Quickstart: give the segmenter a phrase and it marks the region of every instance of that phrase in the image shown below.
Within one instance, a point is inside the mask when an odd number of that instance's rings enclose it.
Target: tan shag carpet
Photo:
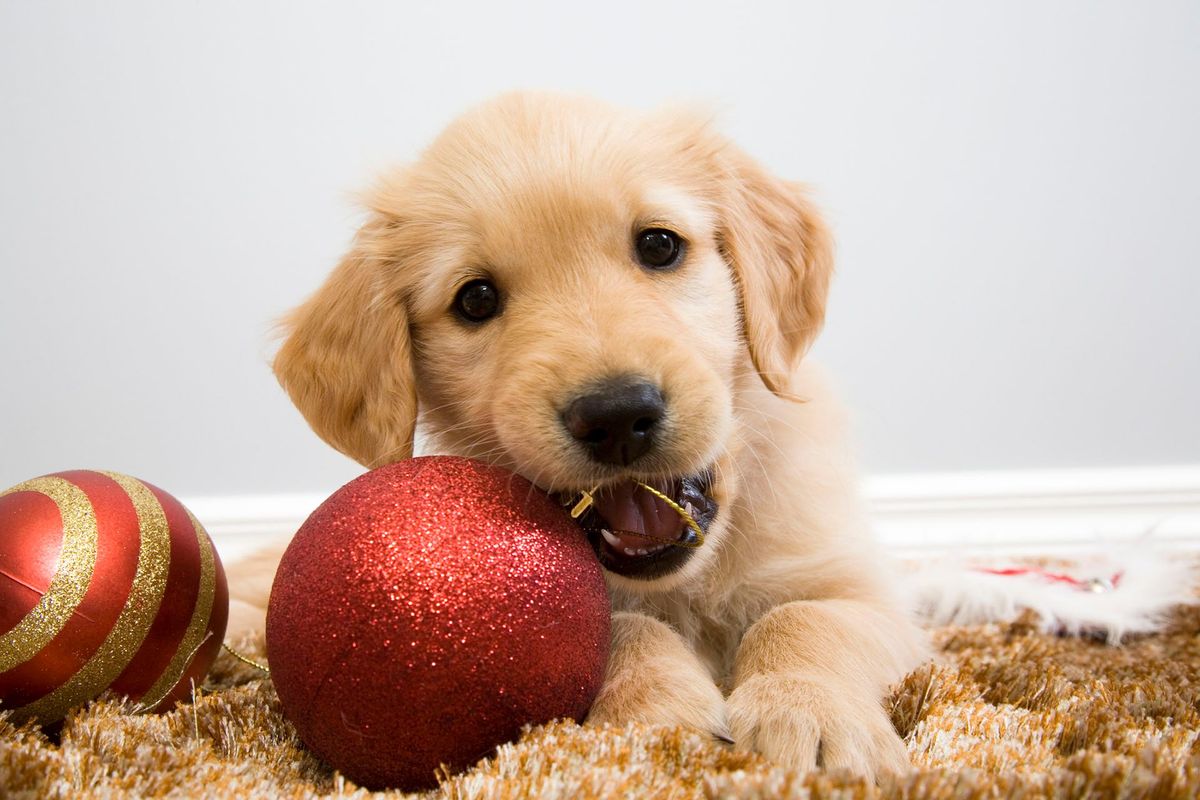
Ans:
[[[650,728],[592,729],[565,722],[537,728],[464,774],[449,778],[426,798],[738,798],[879,797],[940,798],[1113,797],[1160,798],[1200,796],[1200,608],[1178,609],[1164,633],[1134,639],[1119,647],[1041,634],[1029,618],[1005,625],[939,628],[933,632],[940,660],[910,675],[889,700],[894,722],[908,743],[915,769],[875,787],[845,773],[795,773],[680,730]],[[399,793],[371,795],[336,775],[307,753],[280,712],[271,682],[223,654],[197,702],[162,716],[135,716],[121,702],[99,701],[69,718],[57,743],[33,727],[15,728],[0,716],[0,798],[203,797],[221,798],[345,796],[400,797]],[[253,641],[245,649],[262,653]]]

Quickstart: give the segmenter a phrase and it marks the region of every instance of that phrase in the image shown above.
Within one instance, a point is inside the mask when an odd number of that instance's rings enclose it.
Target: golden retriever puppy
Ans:
[[[801,359],[822,324],[832,262],[830,234],[800,185],[778,180],[694,115],[630,112],[579,98],[515,93],[483,106],[455,121],[414,164],[387,177],[369,197],[370,214],[349,252],[321,289],[291,316],[274,366],[282,385],[319,435],[368,468],[409,457],[418,426],[429,451],[475,457],[507,467],[565,498],[595,489],[583,524],[609,579],[614,609],[613,647],[605,685],[587,722],[689,725],[795,768],[846,767],[869,775],[906,766],[906,752],[881,703],[884,691],[924,658],[924,640],[900,606],[858,506],[855,474],[843,437],[843,418],[816,368]],[[643,482],[689,511],[705,535],[701,547],[674,546],[699,537]]]

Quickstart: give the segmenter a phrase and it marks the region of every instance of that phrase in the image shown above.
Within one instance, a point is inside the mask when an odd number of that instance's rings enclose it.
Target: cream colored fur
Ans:
[[[821,326],[832,265],[831,237],[802,187],[775,179],[697,116],[673,111],[639,114],[572,97],[514,93],[480,107],[454,122],[414,164],[387,177],[368,198],[370,214],[349,253],[320,290],[291,316],[275,366],[281,382],[320,436],[368,467],[411,456],[418,422],[433,451],[478,457],[518,471],[547,490],[580,490],[615,477],[590,460],[559,421],[559,410],[587,384],[622,373],[643,376],[660,386],[670,408],[654,451],[624,474],[645,479],[689,475],[712,466],[720,512],[702,549],[677,572],[648,582],[609,575],[614,605],[614,647],[604,688],[589,716],[589,723],[640,721],[693,726],[798,768],[845,766],[870,775],[906,767],[905,751],[881,705],[884,690],[924,658],[924,640],[903,609],[862,517],[840,409],[805,352]],[[669,272],[646,271],[632,257],[632,238],[645,227],[669,227],[688,242],[684,262]],[[504,298],[499,316],[479,325],[465,325],[451,310],[457,287],[483,275],[495,280]],[[269,558],[230,568],[239,624],[252,626],[264,607]]]

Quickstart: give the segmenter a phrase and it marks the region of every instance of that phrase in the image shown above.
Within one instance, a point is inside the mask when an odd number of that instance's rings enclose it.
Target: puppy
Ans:
[[[386,177],[369,197],[369,215],[348,253],[320,290],[290,316],[274,368],[283,386],[320,437],[369,468],[411,456],[418,428],[428,451],[480,458],[516,471],[551,493],[594,500],[582,521],[609,581],[614,609],[612,650],[606,681],[587,722],[622,724],[631,721],[693,727],[794,768],[844,767],[872,776],[906,767],[906,752],[881,704],[884,691],[925,657],[923,637],[903,611],[861,514],[840,411],[817,369],[802,358],[822,324],[832,267],[831,235],[801,186],[776,179],[696,116],[678,113],[636,114],[573,97],[513,93],[476,109],[454,122],[415,163]],[[700,538],[660,495],[688,510],[703,534],[702,547],[679,546]],[[261,581],[241,596],[262,608],[266,600]]]

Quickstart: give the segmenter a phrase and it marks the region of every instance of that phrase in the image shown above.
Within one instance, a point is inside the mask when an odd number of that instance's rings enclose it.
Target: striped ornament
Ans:
[[[209,537],[191,513],[171,495],[147,483],[119,473],[78,470],[31,479],[0,493],[0,711],[9,710],[15,723],[34,718],[46,726],[60,721],[68,712],[110,689],[137,701],[143,710],[161,711],[186,698],[203,679],[221,646],[228,613],[226,577]]]

